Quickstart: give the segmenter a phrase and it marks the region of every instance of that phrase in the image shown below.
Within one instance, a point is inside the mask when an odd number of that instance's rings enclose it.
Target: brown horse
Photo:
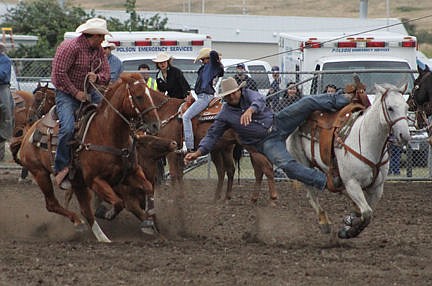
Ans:
[[[20,147],[24,135],[31,125],[48,112],[55,103],[55,93],[54,89],[48,87],[48,83],[44,86],[39,83],[32,94],[28,92],[20,90],[13,92],[13,96],[15,104],[14,115],[14,124],[13,137],[11,138],[10,145],[11,152],[16,162],[17,160],[16,155]],[[26,179],[28,171],[23,167],[21,174],[21,179]]]
[[[103,242],[110,242],[95,220],[91,206],[91,196],[90,189],[113,206],[113,217],[125,207],[143,222],[153,214],[151,203],[147,211],[143,209],[146,205],[143,200],[147,198],[147,203],[152,202],[153,190],[151,183],[147,180],[141,168],[137,165],[135,145],[130,138],[134,138],[137,127],[145,128],[150,134],[159,131],[159,119],[146,85],[140,74],[129,74],[123,73],[117,82],[110,86],[105,95],[104,100],[92,115],[86,125],[84,134],[78,142],[78,147],[74,154],[74,162],[70,177],[73,191],[79,202],[81,213],[85,218],[97,240]],[[47,210],[65,216],[76,226],[84,225],[77,214],[62,207],[56,198],[50,175],[53,171],[52,166],[54,158],[53,154],[46,149],[41,148],[42,142],[35,142],[35,135],[37,130],[42,130],[47,134],[56,134],[59,125],[50,124],[50,113],[31,127],[25,135],[19,153],[19,158],[23,166],[31,172],[45,197]],[[47,145],[52,146],[54,141],[49,140]]]
[[[233,157],[233,151],[235,144],[240,144],[236,134],[233,130],[228,130],[218,142],[211,154],[211,158],[216,168],[218,179],[215,194],[215,200],[220,200],[222,197],[222,191],[224,179],[226,174],[228,178],[225,199],[231,199],[235,168]],[[151,95],[161,120],[161,129],[158,136],[171,139],[177,142],[178,146],[182,146],[183,140],[183,129],[181,120],[177,119],[180,113],[180,106],[185,102],[180,99],[171,98],[157,91],[151,90]],[[263,174],[268,178],[270,197],[273,204],[277,197],[277,193],[275,189],[273,170],[271,165],[265,156],[259,153],[250,153],[252,165],[253,165],[256,178],[255,189],[251,199],[253,202],[257,201],[262,182]],[[169,164],[169,172],[173,185],[182,189],[183,168],[184,170],[183,154],[179,152],[173,152],[167,155],[167,159]],[[198,146],[199,142],[206,134],[208,129],[212,125],[212,120],[200,121],[197,117],[192,120],[195,142],[195,146]],[[221,102],[216,102],[215,105],[221,106]]]

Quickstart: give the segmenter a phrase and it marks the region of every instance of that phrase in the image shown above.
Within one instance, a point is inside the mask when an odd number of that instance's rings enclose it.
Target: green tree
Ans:
[[[75,30],[77,26],[90,17],[82,8],[65,5],[62,9],[59,5],[57,0],[36,0],[34,1],[21,1],[13,8],[9,9],[7,14],[3,15],[3,26],[8,27],[12,27],[15,34],[26,34],[38,36],[38,41],[35,46],[27,47],[21,46],[8,54],[12,57],[51,57],[54,55],[56,46],[63,40],[63,36],[66,31],[71,31]]]
[[[53,57],[57,46],[63,39],[64,33],[68,31],[74,31],[77,27],[88,19],[97,16],[94,10],[88,13],[81,8],[70,5],[69,1],[61,8],[57,0],[34,0],[32,1],[21,1],[13,8],[9,9],[7,14],[1,16],[3,21],[2,27],[12,27],[15,34],[33,35],[38,36],[38,43],[34,46],[21,46],[12,51],[8,52],[10,57],[25,58]],[[135,31],[158,30],[166,30],[167,18],[162,18],[158,13],[148,19],[142,18],[136,13],[135,4],[136,0],[126,0],[125,6],[126,12],[130,14],[130,18],[124,22],[112,17],[107,20],[108,29],[112,31]]]

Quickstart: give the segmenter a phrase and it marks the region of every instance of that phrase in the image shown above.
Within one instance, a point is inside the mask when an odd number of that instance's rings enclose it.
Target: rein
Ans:
[[[386,148],[389,137],[387,137],[384,143],[382,148],[380,157],[377,163],[373,162],[361,154],[361,141],[360,130],[359,128],[358,140],[359,145],[360,153],[355,150],[347,145],[345,143],[339,135],[340,134],[336,133],[336,140],[340,145],[344,147],[346,151],[347,151],[353,155],[358,159],[366,164],[371,168],[373,173],[373,177],[371,183],[365,188],[368,188],[374,184],[378,176],[380,167],[386,164],[389,160],[389,156],[384,160],[385,155],[388,153]],[[395,124],[401,120],[408,120],[407,116],[402,116],[398,118],[393,121],[391,120],[386,107],[387,107],[385,100],[388,94],[389,89],[388,88],[381,98],[381,107],[387,124],[390,130]]]

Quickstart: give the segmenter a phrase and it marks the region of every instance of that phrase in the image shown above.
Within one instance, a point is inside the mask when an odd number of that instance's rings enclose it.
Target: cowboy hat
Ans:
[[[239,86],[236,81],[233,77],[229,77],[227,78],[222,80],[221,83],[221,93],[219,93],[219,96],[222,97],[226,96],[242,88],[246,85],[246,82],[244,80]]]
[[[112,50],[114,50],[116,47],[117,46],[113,43],[107,42],[109,41],[104,40],[101,44],[102,48],[108,48],[108,47]]]
[[[197,57],[194,61],[194,63],[204,58],[209,57],[210,57],[210,53],[211,49],[209,48],[202,48],[199,52],[198,56]]]
[[[156,58],[152,59],[153,62],[158,63],[164,62],[169,60],[173,57],[171,56],[165,52],[160,52],[162,53],[157,54]]]
[[[108,30],[107,28],[107,24],[105,20],[100,18],[94,18],[87,20],[84,24],[80,25],[76,30],[76,32],[81,33],[92,34],[111,35]]]

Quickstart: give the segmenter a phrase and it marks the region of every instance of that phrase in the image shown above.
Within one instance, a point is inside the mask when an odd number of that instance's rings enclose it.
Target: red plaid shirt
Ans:
[[[91,48],[87,40],[83,34],[78,37],[70,40],[66,40],[61,43],[57,49],[52,65],[52,81],[56,88],[63,92],[75,96],[80,91],[84,91],[84,82],[87,74],[92,71],[97,74],[97,84],[108,84],[110,79],[110,68],[106,57],[101,46],[95,49]]]

